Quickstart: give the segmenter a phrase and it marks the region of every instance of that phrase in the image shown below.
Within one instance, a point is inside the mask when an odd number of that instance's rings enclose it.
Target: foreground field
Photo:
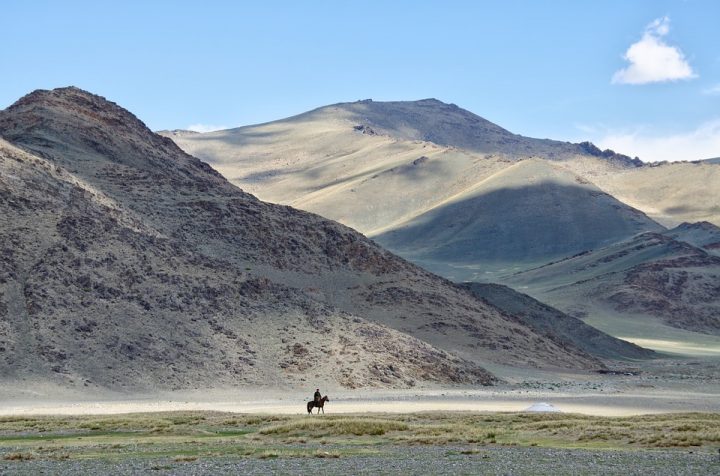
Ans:
[[[147,471],[181,473],[241,472],[248,474],[267,472],[308,472],[322,469],[327,472],[458,473],[496,472],[517,474],[553,471],[557,474],[633,473],[702,474],[720,473],[717,449],[720,445],[720,414],[709,413],[668,414],[615,418],[560,414],[483,413],[436,413],[297,416],[250,415],[214,412],[174,412],[163,413],[73,417],[0,417],[0,472],[74,474],[79,472],[134,473]]]

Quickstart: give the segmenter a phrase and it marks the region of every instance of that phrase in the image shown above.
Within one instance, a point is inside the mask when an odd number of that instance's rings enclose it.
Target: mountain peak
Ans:
[[[370,128],[380,134],[404,140],[432,142],[442,146],[466,148],[470,150],[497,150],[497,144],[515,140],[515,135],[499,126],[471,112],[452,104],[446,103],[434,98],[428,98],[412,101],[378,101],[366,100],[349,103],[342,103],[316,110],[321,113],[326,112],[332,114],[338,110],[342,111],[345,118]]]
[[[424,98],[426,99],[422,99],[414,101],[410,101],[410,102],[414,102],[420,104],[436,105],[441,106],[454,106],[454,104],[446,103],[436,98]]]
[[[684,222],[677,226],[675,230],[697,230],[716,231],[720,231],[720,228],[713,224],[707,221],[701,221],[697,222]]]
[[[388,136],[402,140],[431,142],[441,146],[462,149],[478,153],[509,156],[517,158],[538,157],[553,160],[563,160],[581,156],[589,156],[599,158],[625,168],[641,167],[644,163],[638,158],[632,158],[609,149],[602,150],[590,142],[574,143],[545,139],[537,139],[516,134],[472,112],[452,103],[447,103],[433,97],[415,100],[397,101],[376,101],[368,99],[322,107],[295,117],[300,118],[329,116],[336,119],[339,111],[342,119],[353,121],[356,130],[361,131],[371,130],[373,134]]]
[[[97,167],[101,163],[129,166],[148,171],[186,175],[197,174],[197,178],[204,178],[217,183],[225,181],[220,174],[206,164],[182,151],[172,140],[154,133],[135,115],[110,100],[73,86],[48,90],[36,90],[23,97],[6,109],[0,112],[0,136],[17,145],[45,157],[62,157],[63,165],[73,172],[93,161]],[[169,162],[173,163],[174,167],[168,167]]]
[[[111,101],[103,97],[74,86],[69,86],[48,90],[38,89],[21,98],[3,112],[8,115],[25,114],[44,116],[48,114],[69,113],[76,115],[77,119],[89,122],[99,122],[116,127],[126,126],[128,128],[140,129],[147,133],[152,133],[143,122],[138,119],[135,115]]]

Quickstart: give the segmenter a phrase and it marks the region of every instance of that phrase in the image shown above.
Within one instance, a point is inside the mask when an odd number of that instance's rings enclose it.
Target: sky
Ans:
[[[152,129],[182,129],[209,130],[272,121],[328,104],[370,98],[377,100],[412,100],[432,97],[461,106],[513,132],[533,137],[578,141],[586,140],[647,161],[703,159],[720,155],[720,2],[714,0],[492,1],[272,1],[253,2],[227,1],[62,1],[2,0],[0,38],[0,108],[6,107],[31,90],[74,85],[104,96],[133,112]]]

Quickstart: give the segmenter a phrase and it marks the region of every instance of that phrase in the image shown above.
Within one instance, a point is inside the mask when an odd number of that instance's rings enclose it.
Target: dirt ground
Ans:
[[[317,384],[330,399],[325,409],[329,413],[448,411],[481,411],[506,412],[523,411],[534,403],[548,402],[562,412],[606,416],[616,416],[674,412],[720,412],[720,358],[672,358],[639,363],[614,363],[614,374],[562,373],[524,369],[495,367],[490,369],[505,380],[502,384],[490,387],[430,387],[404,390],[374,389],[351,390],[327,387]],[[203,389],[173,392],[103,392],[91,389],[59,389],[49,384],[20,382],[16,385],[7,385],[0,389],[0,415],[41,415],[106,414],[190,410],[205,410],[250,413],[295,414],[306,412],[304,403],[311,398],[316,385],[310,384],[308,388],[266,389],[261,388],[223,389]]]

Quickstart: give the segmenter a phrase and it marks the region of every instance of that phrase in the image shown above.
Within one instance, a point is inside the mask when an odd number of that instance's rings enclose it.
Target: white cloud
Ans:
[[[627,132],[608,132],[604,135],[594,138],[593,142],[603,149],[608,148],[620,153],[632,156],[638,156],[645,162],[688,160],[689,161],[720,157],[720,118],[702,124],[693,130],[669,135],[656,133],[643,129]]]
[[[229,129],[229,127],[224,125],[200,124],[194,124],[187,126],[187,130],[204,133],[209,132],[220,130]]]
[[[697,76],[687,61],[682,51],[676,46],[671,46],[664,42],[663,37],[669,32],[670,20],[667,16],[655,20],[647,26],[641,39],[630,46],[624,55],[624,59],[630,63],[627,67],[619,70],[612,77],[612,84],[642,84],[690,79]]]
[[[712,95],[720,95],[720,83],[703,90],[703,94]]]

